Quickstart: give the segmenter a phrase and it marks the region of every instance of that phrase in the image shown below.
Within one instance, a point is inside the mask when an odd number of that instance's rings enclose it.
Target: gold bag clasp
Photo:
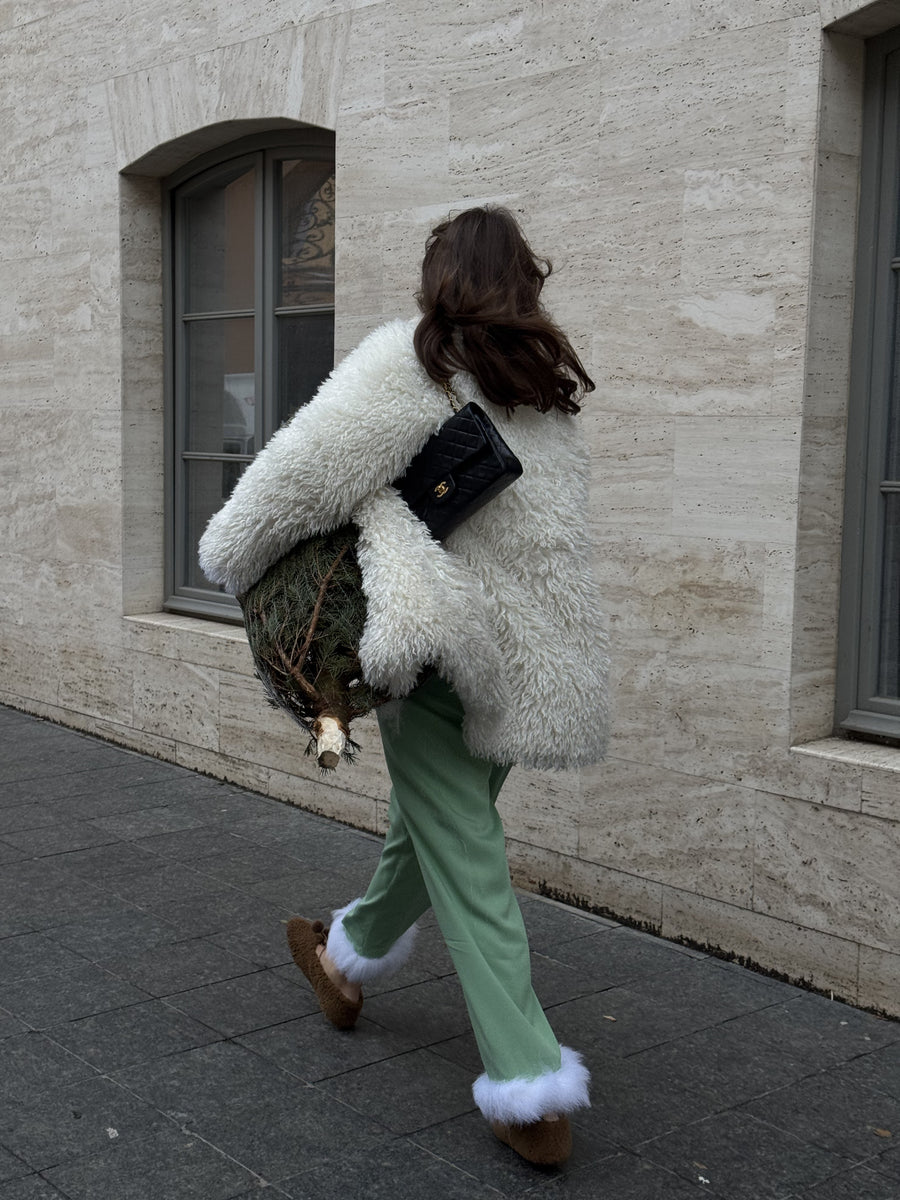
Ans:
[[[449,485],[446,481],[442,481],[436,485],[433,490],[436,498],[442,498],[447,494],[450,489]]]

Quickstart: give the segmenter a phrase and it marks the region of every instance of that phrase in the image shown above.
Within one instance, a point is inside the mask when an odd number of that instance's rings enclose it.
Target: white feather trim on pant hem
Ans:
[[[559,1069],[548,1072],[531,1079],[522,1077],[501,1081],[490,1080],[485,1073],[478,1077],[473,1084],[473,1094],[476,1104],[487,1119],[522,1124],[534,1122],[549,1114],[570,1112],[580,1108],[590,1107],[588,1088],[590,1076],[578,1052],[563,1045],[561,1049],[562,1062]]]
[[[414,924],[405,931],[383,956],[372,958],[361,955],[354,947],[343,927],[343,918],[361,901],[360,897],[341,908],[333,911],[333,922],[328,933],[327,946],[328,955],[350,982],[361,983],[392,973],[404,965],[412,949],[418,927]]]

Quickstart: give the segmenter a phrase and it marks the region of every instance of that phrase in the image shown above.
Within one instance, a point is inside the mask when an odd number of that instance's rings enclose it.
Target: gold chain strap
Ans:
[[[454,413],[458,413],[460,409],[459,403],[451,384],[446,380],[441,381],[441,385],[447,398],[450,403]]]

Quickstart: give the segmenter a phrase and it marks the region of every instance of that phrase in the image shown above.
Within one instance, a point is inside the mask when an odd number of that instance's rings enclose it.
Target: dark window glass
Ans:
[[[846,732],[900,741],[900,289],[900,30],[869,41],[867,48],[865,106],[850,412],[849,416],[837,708],[838,726]]]
[[[167,185],[169,267],[167,271],[170,480],[167,608],[223,618],[240,619],[236,602],[206,580],[197,564],[197,543],[210,517],[223,505],[248,462],[276,429],[310,398],[332,368],[334,341],[334,139],[320,130],[246,140],[198,162],[195,169],[182,172]]]
[[[255,171],[238,168],[239,173],[230,178],[230,172],[215,177],[205,186],[185,198],[184,211],[187,269],[185,308],[190,312],[247,310],[254,308],[255,244],[254,233]]]
[[[313,395],[323,378],[331,371],[334,354],[334,335],[333,320],[328,312],[278,316],[278,424],[283,423]]]
[[[234,454],[253,454],[255,434],[255,388],[254,319],[241,317],[189,322],[185,329],[185,352],[187,371],[187,425],[186,448],[191,451]]]

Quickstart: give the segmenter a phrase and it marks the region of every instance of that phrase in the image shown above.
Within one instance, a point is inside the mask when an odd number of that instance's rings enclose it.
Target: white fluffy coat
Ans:
[[[523,476],[439,545],[389,485],[451,413],[443,391],[430,380],[414,354],[411,322],[396,320],[374,331],[334,370],[311,401],[271,439],[242,476],[226,505],[210,522],[200,544],[200,564],[210,580],[242,593],[299,540],[353,520],[360,528],[359,558],[367,601],[367,620],[360,650],[366,680],[398,698],[409,692],[423,665],[432,663],[456,689],[466,709],[465,739],[472,752],[497,762],[552,769],[585,765],[602,759],[607,737],[607,644],[587,546],[588,456],[578,418],[519,407],[508,421],[503,411],[484,401],[471,377],[460,373],[453,382],[460,401],[479,400],[524,466]]]

